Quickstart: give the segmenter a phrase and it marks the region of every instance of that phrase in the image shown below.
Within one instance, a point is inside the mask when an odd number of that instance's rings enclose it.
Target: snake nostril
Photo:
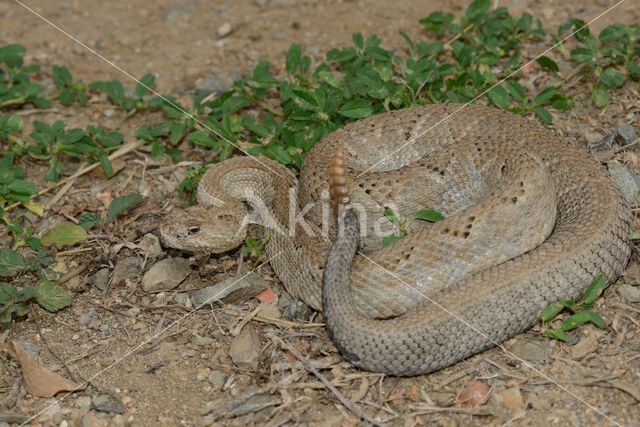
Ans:
[[[196,226],[192,226],[188,228],[188,233],[189,235],[193,235],[199,233],[200,229],[200,227]]]

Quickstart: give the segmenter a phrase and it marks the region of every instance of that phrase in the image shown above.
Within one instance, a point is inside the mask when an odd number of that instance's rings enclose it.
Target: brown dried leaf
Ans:
[[[488,399],[491,393],[491,389],[482,381],[476,380],[467,384],[457,397],[457,406],[464,407],[475,407],[484,404]]]
[[[74,383],[52,372],[41,365],[15,341],[13,341],[13,346],[21,367],[26,388],[31,395],[38,397],[51,397],[60,392],[65,391],[74,391],[84,389],[87,384],[79,385]]]

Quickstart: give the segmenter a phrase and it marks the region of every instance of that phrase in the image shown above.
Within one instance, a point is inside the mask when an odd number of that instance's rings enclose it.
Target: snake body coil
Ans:
[[[395,375],[414,375],[440,369],[479,352],[533,326],[545,305],[563,298],[575,298],[594,277],[603,273],[610,281],[621,275],[630,255],[628,237],[632,216],[620,193],[599,164],[582,150],[572,147],[535,122],[484,106],[431,105],[382,114],[351,124],[326,136],[308,153],[298,181],[279,163],[236,157],[212,167],[200,183],[198,196],[201,205],[168,218],[160,229],[165,245],[191,250],[216,246],[226,251],[243,240],[235,231],[247,219],[247,202],[260,217],[263,225],[272,230],[266,249],[272,267],[289,292],[316,309],[322,308],[330,335],[344,356],[357,367]],[[381,238],[391,227],[382,213],[390,207],[405,221],[410,235],[382,249]],[[342,228],[337,232],[335,214],[327,203],[330,178],[334,187],[333,196],[349,197],[350,206],[342,217]],[[427,208],[443,212],[447,218],[432,225],[410,219],[416,211]],[[304,215],[291,215],[289,190],[296,190],[293,198]],[[330,163],[337,150],[342,150],[339,167]]]

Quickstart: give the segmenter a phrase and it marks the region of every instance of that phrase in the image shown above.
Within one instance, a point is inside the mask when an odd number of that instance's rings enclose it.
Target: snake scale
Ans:
[[[350,124],[325,136],[308,152],[297,180],[286,167],[264,158],[234,157],[211,167],[198,186],[198,206],[170,213],[159,228],[164,245],[193,252],[202,249],[223,252],[238,246],[244,239],[247,224],[258,221],[268,232],[266,252],[272,268],[291,295],[322,311],[331,337],[345,358],[360,368],[395,375],[416,375],[441,369],[503,341],[533,326],[545,305],[562,298],[576,298],[592,279],[602,273],[611,281],[620,276],[632,252],[627,238],[633,217],[620,192],[597,161],[583,151],[566,143],[536,122],[491,107],[437,104],[383,113]],[[409,229],[407,236],[384,248],[381,238],[393,228],[383,212],[391,208]],[[443,213],[446,219],[432,224],[412,219],[415,212],[426,207]],[[349,209],[343,209],[340,233],[328,189],[331,178],[334,198],[347,197]]]

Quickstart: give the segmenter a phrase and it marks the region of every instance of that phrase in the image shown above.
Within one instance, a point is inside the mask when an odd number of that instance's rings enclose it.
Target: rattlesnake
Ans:
[[[266,250],[270,265],[289,292],[315,309],[323,308],[330,335],[345,357],[358,367],[396,375],[414,375],[440,369],[481,351],[531,327],[544,305],[562,298],[574,298],[600,273],[610,281],[621,275],[631,253],[627,238],[633,218],[618,189],[595,160],[533,121],[493,108],[477,105],[430,105],[380,114],[350,124],[324,137],[307,153],[298,181],[285,166],[264,158],[234,157],[211,167],[198,186],[199,206],[171,213],[159,228],[164,245],[186,250],[213,249],[224,252],[242,243],[244,235],[238,232],[250,218],[247,201],[269,231]],[[327,262],[331,242],[336,239],[336,216],[328,201],[328,181],[332,175],[357,211],[344,217],[344,226]],[[385,208],[391,208],[405,220],[409,235],[382,249],[379,227]],[[432,225],[410,219],[416,211],[426,208],[442,212],[447,218]],[[291,221],[297,213],[290,209],[290,196],[305,215],[307,223]],[[344,152],[344,166],[330,168],[336,150]],[[361,253],[354,256],[358,243]]]

